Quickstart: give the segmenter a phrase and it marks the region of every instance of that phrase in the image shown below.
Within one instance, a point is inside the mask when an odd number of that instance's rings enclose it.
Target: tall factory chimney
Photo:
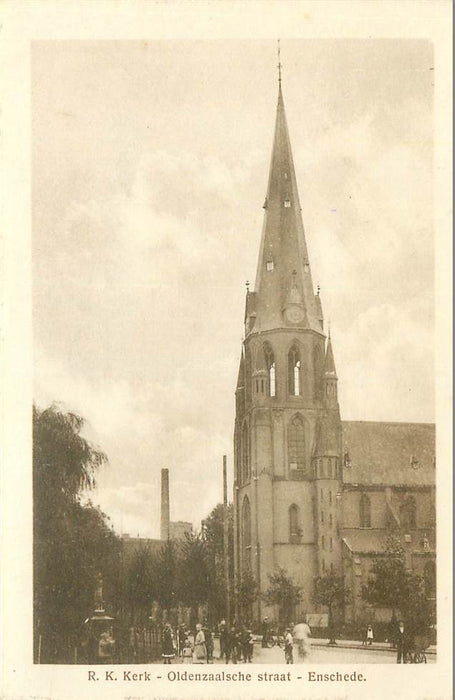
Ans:
[[[168,540],[170,535],[170,510],[169,487],[169,471],[166,467],[161,470],[161,523],[160,536],[161,540]]]

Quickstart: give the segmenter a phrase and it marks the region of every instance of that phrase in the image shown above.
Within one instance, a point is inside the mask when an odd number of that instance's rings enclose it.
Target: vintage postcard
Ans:
[[[380,698],[448,700],[451,696],[451,277],[450,30],[450,2],[248,2],[84,3],[61,4],[35,3],[4,4],[2,128],[4,187],[2,264],[3,626],[1,697],[8,700],[94,698]]]

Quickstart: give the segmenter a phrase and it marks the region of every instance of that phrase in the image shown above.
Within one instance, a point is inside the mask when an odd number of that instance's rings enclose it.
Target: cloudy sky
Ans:
[[[171,470],[171,517],[198,523],[220,499],[222,454],[227,454],[231,470],[235,383],[242,339],[245,281],[255,277],[277,99],[276,45],[271,41],[237,41],[37,42],[32,51],[33,107],[33,263],[35,400],[41,408],[55,401],[87,418],[86,435],[107,453],[110,463],[100,472],[94,498],[111,518],[118,531],[151,536],[159,535],[159,479],[162,466]],[[342,418],[428,422],[434,421],[432,137],[433,60],[430,42],[397,40],[282,40],[283,88],[314,281],[320,285],[326,321],[330,321],[337,368]]]

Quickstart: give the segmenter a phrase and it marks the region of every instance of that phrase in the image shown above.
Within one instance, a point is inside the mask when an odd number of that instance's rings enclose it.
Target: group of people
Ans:
[[[164,664],[172,664],[172,659],[177,656],[182,657],[184,663],[195,663],[200,664],[213,662],[213,634],[207,624],[197,624],[193,636],[190,632],[184,625],[180,625],[175,633],[172,629],[170,623],[166,623],[163,629],[162,636],[162,656]]]
[[[251,630],[245,626],[239,627],[234,623],[230,628],[223,619],[219,625],[220,655],[220,659],[224,658],[227,664],[230,661],[235,664],[242,660],[246,663],[251,663],[253,658],[253,652],[254,638]]]
[[[205,621],[204,624],[197,623],[193,635],[184,625],[180,625],[175,633],[169,623],[165,624],[162,634],[162,659],[165,664],[172,664],[172,659],[177,656],[182,657],[183,663],[206,664],[213,663],[213,655],[214,647],[213,632]],[[254,638],[251,630],[245,626],[239,627],[234,623],[230,628],[224,619],[218,625],[220,649],[219,658],[235,664],[241,661],[245,663],[251,663],[253,659],[253,650]]]
[[[300,664],[306,661],[311,651],[311,631],[309,625],[303,620],[294,626],[292,625],[285,629],[284,646],[285,660],[286,664],[294,664],[294,651]]]
[[[165,624],[162,634],[162,656],[164,664],[170,664],[176,656],[182,657],[183,663],[206,664],[213,663],[214,642],[212,631],[208,624],[197,623],[194,634],[183,625],[179,626],[175,633],[169,623]],[[220,652],[218,657],[228,663],[251,663],[253,659],[254,637],[251,630],[246,625],[240,626],[235,623],[230,626],[222,619],[218,626]],[[303,664],[308,658],[311,651],[311,629],[303,619],[299,624],[287,626],[284,635],[284,652],[286,664],[292,664],[296,661]],[[403,621],[399,620],[395,627],[392,641],[397,650],[397,663],[407,663],[412,646],[412,639]],[[268,647],[271,633],[268,626],[268,621],[265,617],[262,628],[262,646]],[[369,623],[362,640],[364,645],[372,645],[374,640],[373,626]],[[104,646],[108,647],[110,640],[105,639],[106,632],[100,641],[100,657],[109,656],[104,650]]]

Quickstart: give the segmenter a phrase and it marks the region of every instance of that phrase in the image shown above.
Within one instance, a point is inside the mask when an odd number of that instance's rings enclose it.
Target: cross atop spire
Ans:
[[[281,74],[281,70],[282,66],[280,58],[280,39],[278,39],[278,66],[277,64],[278,70],[278,80],[280,88],[281,86],[281,81],[282,79]]]

